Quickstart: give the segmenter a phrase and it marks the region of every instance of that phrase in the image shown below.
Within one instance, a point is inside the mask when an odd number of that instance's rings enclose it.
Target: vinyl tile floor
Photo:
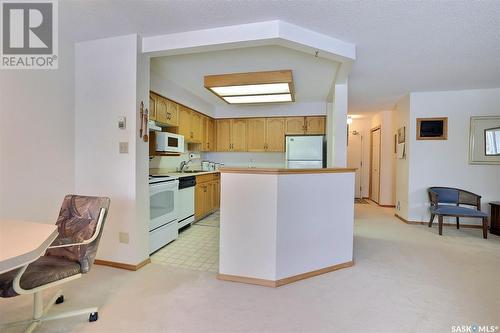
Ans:
[[[189,228],[182,230],[177,239],[159,250],[151,256],[151,262],[155,264],[165,265],[190,269],[217,273],[219,265],[219,213],[218,211],[191,225]]]

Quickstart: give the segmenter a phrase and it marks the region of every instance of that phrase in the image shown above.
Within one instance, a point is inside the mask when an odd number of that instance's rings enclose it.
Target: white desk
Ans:
[[[0,221],[0,274],[17,268],[34,261],[41,256],[58,235],[57,226],[54,224],[48,224],[17,221]]]

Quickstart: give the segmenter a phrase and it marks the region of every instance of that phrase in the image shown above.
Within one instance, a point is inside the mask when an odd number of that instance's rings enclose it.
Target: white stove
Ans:
[[[149,225],[150,247],[149,252],[152,253],[174,240],[178,237],[177,209],[178,205],[178,190],[179,182],[176,178],[165,176],[149,176],[150,203],[150,221]]]

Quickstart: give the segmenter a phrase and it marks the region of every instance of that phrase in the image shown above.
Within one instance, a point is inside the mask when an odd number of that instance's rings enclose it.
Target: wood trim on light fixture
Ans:
[[[250,72],[242,73],[234,73],[215,75],[208,75],[204,77],[204,87],[228,104],[261,104],[259,103],[229,103],[223,97],[250,96],[277,95],[282,93],[255,94],[241,95],[222,96],[216,93],[212,88],[217,87],[242,86],[247,85],[272,84],[279,83],[287,83],[289,87],[289,93],[291,97],[291,102],[295,102],[295,92],[294,88],[292,70],[279,70],[275,71]],[[284,103],[282,102],[264,102],[265,104],[272,103]]]

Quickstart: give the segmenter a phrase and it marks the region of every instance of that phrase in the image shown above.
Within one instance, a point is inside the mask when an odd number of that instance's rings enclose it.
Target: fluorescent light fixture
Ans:
[[[204,87],[229,104],[246,104],[269,103],[290,102],[294,102],[294,92],[292,70],[279,70],[274,71],[242,73],[238,73],[204,76]]]
[[[221,97],[226,96],[233,96],[252,95],[275,94],[279,94],[290,93],[290,88],[288,83],[275,83],[271,84],[265,84],[243,85],[220,87],[214,87],[208,88]]]
[[[242,104],[265,103],[289,102],[293,101],[292,100],[291,94],[274,94],[270,95],[261,95],[239,96],[232,96],[222,97],[225,101],[231,104]]]

